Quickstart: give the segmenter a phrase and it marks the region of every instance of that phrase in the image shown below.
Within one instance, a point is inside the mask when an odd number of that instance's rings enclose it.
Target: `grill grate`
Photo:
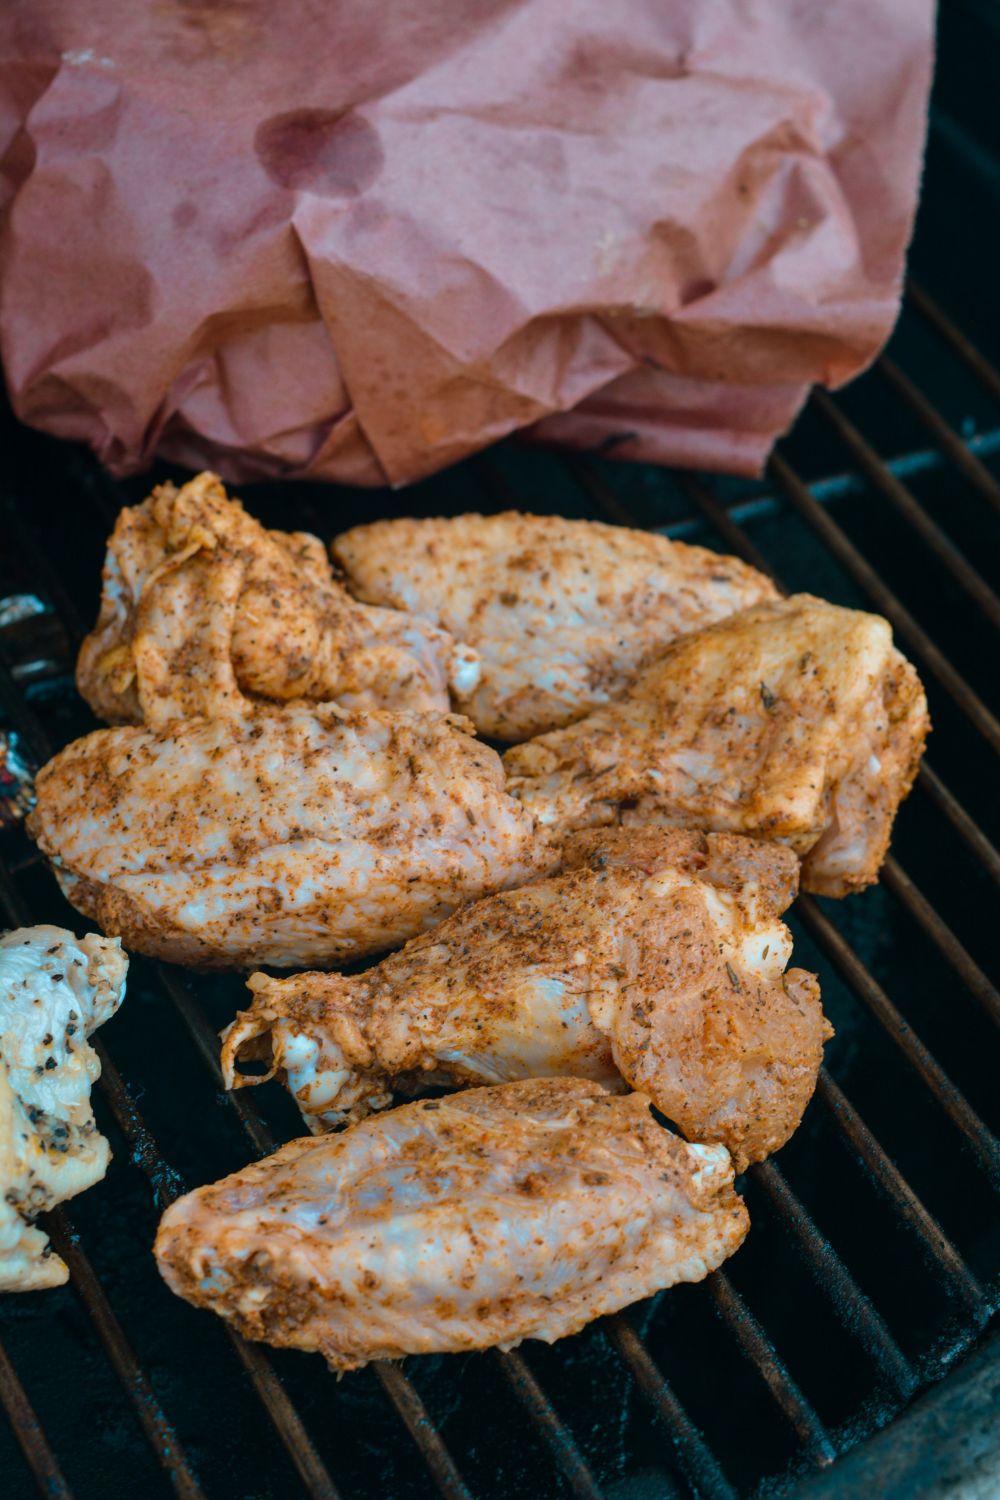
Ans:
[[[71,1270],[71,1285],[0,1306],[0,1394],[10,1433],[0,1432],[0,1464],[19,1494],[120,1496],[390,1497],[561,1495],[613,1500],[783,1492],[883,1425],[978,1341],[1000,1302],[996,1197],[1000,1169],[992,1059],[1000,996],[984,970],[989,904],[1000,870],[995,827],[986,827],[989,750],[1000,750],[1000,726],[989,705],[989,655],[976,644],[1000,619],[1000,604],[986,581],[993,510],[1000,508],[1000,373],[920,285],[912,284],[892,355],[842,397],[817,395],[760,484],[714,481],[506,447],[401,495],[365,496],[273,487],[247,497],[268,522],[329,534],[373,515],[521,506],[654,527],[734,551],[787,585],[877,609],[923,672],[938,728],[878,889],[841,904],[802,899],[793,910],[797,963],[817,969],[838,1031],[803,1128],[778,1159],[752,1169],[744,1183],[755,1231],[726,1271],[607,1320],[555,1347],[381,1365],[336,1383],[317,1362],[248,1344],[218,1321],[180,1305],[159,1282],[148,1252],[159,1211],[190,1184],[219,1176],[297,1132],[297,1115],[278,1089],[223,1094],[215,1034],[241,1001],[241,984],[134,959],[127,1004],[97,1043],[103,1068],[96,1108],[116,1155],[106,1183],[49,1218],[47,1229]],[[92,723],[70,685],[74,651],[93,611],[103,543],[119,505],[142,497],[148,480],[113,485],[88,458],[10,424],[0,595],[35,594],[45,611],[0,632],[0,721],[38,762]],[[51,919],[79,929],[21,828],[0,829],[0,914],[11,925]],[[961,430],[963,407],[982,413],[977,434]]]

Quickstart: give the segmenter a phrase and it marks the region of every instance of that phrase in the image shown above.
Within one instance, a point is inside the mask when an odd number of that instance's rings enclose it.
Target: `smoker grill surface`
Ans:
[[[1000,315],[977,288],[992,284],[1000,165],[991,79],[1000,63],[1000,26],[972,1],[946,15],[926,190],[906,307],[888,356],[843,395],[817,395],[760,484],[714,480],[506,446],[407,492],[380,494],[275,486],[240,492],[266,522],[325,536],[373,516],[516,507],[650,526],[746,557],[788,586],[884,613],[925,681],[936,729],[879,887],[841,903],[801,900],[791,914],[797,964],[818,970],[837,1035],[804,1125],[784,1152],[743,1179],[754,1228],[735,1260],[701,1286],[678,1288],[551,1348],[529,1343],[513,1354],[414,1359],[333,1380],[319,1359],[252,1347],[169,1294],[149,1254],[160,1209],[187,1186],[217,1178],[300,1131],[292,1104],[277,1087],[226,1097],[218,1074],[216,1033],[244,998],[239,977],[206,979],[134,958],[124,1009],[96,1038],[104,1068],[95,1108],[116,1155],[105,1182],[46,1222],[72,1283],[0,1304],[0,1466],[7,1494],[61,1496],[312,1497],[647,1497],[829,1491],[819,1478],[838,1456],[887,1423],[982,1340],[1000,1298],[996,1050],[1000,997],[985,973],[1000,863],[995,792],[997,599],[986,581],[997,561],[1000,501]],[[104,541],[119,505],[143,498],[150,477],[114,485],[88,457],[6,420],[0,518],[0,726],[35,765],[94,723],[71,685],[75,647],[95,614]],[[80,925],[18,823],[0,828],[0,921]],[[846,1472],[877,1494],[910,1429],[906,1420],[849,1461]],[[952,1427],[1000,1362],[994,1337],[959,1374],[947,1412]],[[913,1418],[913,1444],[934,1428],[929,1396]],[[947,235],[954,211],[962,213],[961,263]],[[924,1493],[918,1463],[905,1494]]]

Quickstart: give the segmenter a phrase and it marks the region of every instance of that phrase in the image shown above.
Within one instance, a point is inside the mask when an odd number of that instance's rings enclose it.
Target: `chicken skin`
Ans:
[[[544,849],[526,809],[506,793],[500,758],[466,732],[468,722],[437,715],[347,712],[334,706],[301,704],[253,709],[234,719],[186,720],[160,732],[136,726],[97,731],[65,748],[38,775],[29,831],[49,857],[64,894],[81,911],[138,952],[203,968],[322,965],[375,953],[411,937],[469,899],[531,876]]]
[[[174,1292],[229,1319],[245,1337],[322,1353],[335,1371],[410,1354],[513,1347],[528,1336],[553,1343],[594,1319],[677,1282],[701,1280],[738,1247],[748,1229],[748,1213],[732,1187],[733,1169],[724,1148],[689,1146],[655,1123],[643,1095],[613,1096],[591,1081],[560,1079],[516,1082],[407,1106],[363,1121],[338,1135],[298,1139],[216,1184],[200,1188],[172,1204],[162,1218],[155,1249],[160,1271]]]
[[[99,622],[81,647],[77,671],[78,688],[98,716],[113,724],[144,722],[153,729],[180,718],[240,713],[250,701],[285,701],[298,698],[338,702],[342,707],[448,711],[450,686],[468,692],[479,678],[476,657],[432,624],[401,613],[358,604],[335,581],[322,543],[310,534],[267,531],[230,498],[215,475],[204,473],[180,488],[165,483],[139,506],[122,510],[108,545]]]
[[[236,1071],[238,1060],[263,1057],[286,1082],[311,1129],[321,1131],[391,1102],[391,1089],[416,1092],[427,1083],[462,1087],[528,1077],[572,1076],[641,1090],[691,1141],[724,1143],[740,1170],[780,1147],[795,1130],[816,1084],[827,1028],[814,975],[786,968],[792,939],[778,917],[795,895],[799,864],[790,850],[730,835],[652,828],[589,832],[569,841],[566,873],[472,903],[360,976],[309,973],[281,980],[258,974],[248,981],[255,1001],[223,1034],[223,1070],[229,1087],[263,1081]]]
[[[925,695],[915,671],[893,646],[886,620],[799,594],[785,600],[760,605],[679,640],[638,679],[625,698],[564,729],[512,749],[505,754],[509,788],[544,825],[568,833],[587,826],[658,823],[743,833],[787,844],[801,857],[803,889],[837,897],[873,883],[887,851],[893,819],[916,774],[929,724]]]
[[[333,553],[360,599],[409,611],[442,627],[477,650],[483,664],[480,682],[455,700],[486,737],[517,742],[568,724],[622,694],[639,672],[677,637],[777,594],[769,579],[739,560],[642,531],[590,522],[509,512],[490,516],[468,514],[449,519],[388,519],[348,531],[333,542]]]
[[[67,1265],[52,1250],[45,1232],[33,1223],[38,1216],[102,1180],[111,1156],[108,1142],[97,1130],[90,1102],[91,1087],[100,1074],[100,1060],[86,1038],[115,1013],[124,995],[128,961],[118,941],[90,934],[80,939],[62,928],[44,925],[14,930],[0,938],[0,1292],[37,1290],[67,1282]]]

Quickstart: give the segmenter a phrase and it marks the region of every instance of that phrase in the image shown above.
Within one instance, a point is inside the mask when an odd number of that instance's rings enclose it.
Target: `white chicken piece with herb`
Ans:
[[[12,931],[0,938],[0,1291],[27,1291],[59,1285],[68,1279],[67,1269],[34,1219],[103,1179],[110,1157],[109,1144],[96,1128],[89,1093],[100,1072],[100,1061],[86,1038],[115,1013],[124,996],[128,962],[118,940],[90,934],[80,939],[58,926],[43,925]]]

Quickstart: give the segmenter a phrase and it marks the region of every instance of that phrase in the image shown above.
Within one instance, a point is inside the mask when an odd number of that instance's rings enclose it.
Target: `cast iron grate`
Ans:
[[[991,699],[1000,604],[986,582],[997,548],[1000,373],[920,286],[911,286],[892,356],[841,397],[817,395],[761,484],[718,481],[506,447],[399,496],[274,486],[242,493],[264,520],[326,536],[371,515],[519,506],[651,526],[741,554],[787,585],[883,612],[924,676],[937,728],[879,888],[842,904],[802,899],[793,912],[797,963],[817,969],[838,1034],[804,1125],[787,1149],[744,1180],[755,1229],[738,1257],[700,1287],[677,1289],[550,1348],[379,1365],[337,1383],[318,1361],[248,1345],[212,1318],[179,1304],[159,1281],[148,1252],[160,1209],[187,1186],[221,1175],[297,1132],[295,1111],[277,1089],[225,1096],[218,1071],[216,1033],[241,1001],[241,984],[134,959],[128,1003],[97,1041],[104,1068],[96,1107],[116,1154],[106,1183],[50,1217],[51,1237],[71,1268],[71,1285],[0,1306],[0,1395],[11,1426],[0,1434],[0,1464],[13,1494],[100,1496],[425,1497],[605,1496],[612,1500],[786,1492],[892,1418],[979,1340],[1000,1302],[995,1052],[1000,996],[985,972],[999,856],[990,778],[1000,730]],[[93,616],[103,543],[118,507],[145,494],[148,478],[116,486],[85,456],[8,423],[0,568],[0,724],[34,763],[94,724],[71,688],[75,646]],[[5,924],[52,920],[80,929],[20,826],[0,828],[0,913]],[[917,239],[917,266],[938,276],[939,262]]]

